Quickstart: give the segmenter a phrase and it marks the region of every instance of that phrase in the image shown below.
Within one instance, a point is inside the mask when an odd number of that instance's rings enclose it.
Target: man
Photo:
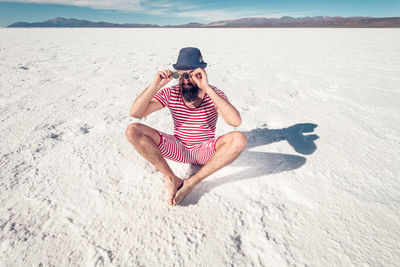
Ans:
[[[173,72],[169,70],[158,71],[153,81],[134,102],[130,109],[130,116],[137,118],[142,118],[166,106],[170,109],[174,124],[174,136],[164,133],[142,124],[136,123],[130,124],[126,130],[127,138],[137,151],[160,171],[166,178],[168,184],[170,205],[178,205],[192,190],[201,180],[235,160],[247,145],[247,140],[244,134],[237,131],[233,131],[215,139],[215,126],[219,115],[230,125],[235,127],[241,125],[241,116],[234,106],[230,104],[224,93],[208,83],[208,79],[205,70],[207,64],[203,60],[199,48],[187,47],[180,50],[177,63],[172,66],[179,72],[179,84],[170,87],[162,88],[173,79]],[[167,163],[165,158],[185,163],[204,165],[199,171],[188,179],[183,180],[176,176]]]

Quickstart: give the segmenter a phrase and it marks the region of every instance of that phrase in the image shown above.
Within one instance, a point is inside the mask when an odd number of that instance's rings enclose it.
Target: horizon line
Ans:
[[[163,25],[152,23],[128,22],[117,23],[104,21],[100,20],[101,21],[93,21],[86,19],[79,18],[73,17],[69,18],[63,17],[58,17],[50,18],[46,20],[42,21],[29,22],[25,21],[18,21],[4,26],[0,26],[0,28],[7,28],[11,25],[18,23],[27,23],[31,24],[36,23],[41,23],[52,20],[57,19],[61,19],[82,21],[86,21],[94,23],[108,23],[118,25],[134,24],[139,25],[153,25],[155,26],[141,27],[136,28],[145,28],[168,27],[177,27],[186,25],[191,24],[195,24],[208,25],[216,22],[225,21],[233,21],[243,19],[276,19],[291,18],[295,19],[320,17],[327,18],[364,18],[375,19],[392,18],[390,19],[396,18],[400,18],[400,16],[378,17],[364,16],[360,15],[356,16],[334,16],[316,15],[318,16],[313,16],[295,17],[291,16],[271,17],[256,17],[258,16],[241,17],[233,19],[226,19],[216,20],[212,22],[208,23],[202,23],[194,21],[182,24],[167,24]],[[266,26],[245,26],[241,27],[237,27],[238,28],[262,28]],[[35,28],[58,28],[56,27],[32,27]],[[284,28],[279,26],[267,26],[269,27],[273,27]],[[78,28],[76,27],[61,27],[64,28]],[[79,27],[82,28],[96,28],[94,27]],[[114,27],[101,27],[104,28],[116,28]],[[234,28],[236,27],[232,26],[228,28]],[[19,27],[22,28],[30,28],[28,27]],[[221,28],[225,28],[222,25]],[[193,26],[189,28],[194,28]],[[364,28],[363,26],[359,28]],[[308,28],[307,26],[304,28]]]

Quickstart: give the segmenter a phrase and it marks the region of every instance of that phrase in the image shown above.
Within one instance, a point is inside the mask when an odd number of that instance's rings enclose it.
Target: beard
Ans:
[[[190,83],[192,82],[187,82],[189,83],[185,84],[190,86],[186,88],[183,86],[186,85],[182,82],[181,81],[180,87],[182,92],[182,96],[186,102],[193,102],[197,98],[199,90],[199,87],[195,84]]]

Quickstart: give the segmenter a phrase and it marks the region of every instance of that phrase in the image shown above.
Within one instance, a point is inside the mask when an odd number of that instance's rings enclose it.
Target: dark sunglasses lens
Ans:
[[[183,79],[189,79],[189,77],[190,77],[188,73],[187,74],[186,72],[182,74]]]
[[[177,72],[173,72],[173,78],[176,79],[179,77],[179,73]]]

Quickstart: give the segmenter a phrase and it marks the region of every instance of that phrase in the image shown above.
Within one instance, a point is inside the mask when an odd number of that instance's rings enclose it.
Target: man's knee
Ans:
[[[140,137],[146,136],[150,138],[152,140],[157,144],[161,143],[160,142],[160,138],[159,135],[156,130],[153,129],[143,124],[139,123],[131,123],[127,128],[125,132],[127,139],[133,144],[137,143],[138,144],[144,139]]]
[[[247,137],[241,132],[237,131],[233,131],[225,135],[226,137],[225,143],[229,144],[236,151],[240,152],[244,150],[247,145]]]
[[[141,136],[143,135],[144,131],[144,125],[139,123],[131,123],[127,128],[125,132],[125,134],[128,140],[136,140]]]

